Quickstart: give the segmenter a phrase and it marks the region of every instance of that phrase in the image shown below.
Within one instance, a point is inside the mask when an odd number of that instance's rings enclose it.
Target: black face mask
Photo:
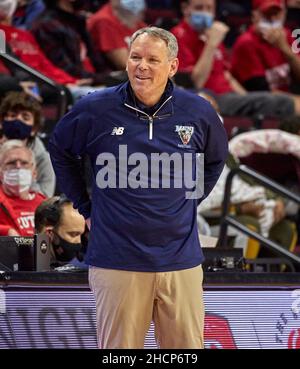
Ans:
[[[2,130],[4,135],[9,139],[18,139],[22,140],[30,137],[31,135],[32,130],[32,126],[26,124],[20,120],[16,119],[11,121],[5,120],[2,123]]]
[[[81,243],[71,243],[67,241],[61,237],[57,234],[55,235],[59,238],[59,243],[54,245],[53,243],[53,247],[56,259],[59,261],[64,262],[68,262],[72,260],[80,251],[82,247]]]

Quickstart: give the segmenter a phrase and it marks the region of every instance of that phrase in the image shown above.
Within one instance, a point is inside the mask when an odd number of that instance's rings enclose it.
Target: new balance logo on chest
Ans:
[[[123,135],[124,131],[124,127],[114,127],[112,131],[111,135]]]

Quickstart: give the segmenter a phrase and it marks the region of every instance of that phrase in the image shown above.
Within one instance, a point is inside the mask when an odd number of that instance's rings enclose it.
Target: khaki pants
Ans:
[[[203,348],[204,310],[202,286],[203,277],[202,266],[194,268],[171,272],[137,272],[106,269],[94,267],[89,268],[89,283],[95,297],[96,302],[98,342],[99,348],[104,349],[127,348],[136,349],[144,347],[144,340],[152,320],[154,321],[157,344],[163,349],[182,348]]]

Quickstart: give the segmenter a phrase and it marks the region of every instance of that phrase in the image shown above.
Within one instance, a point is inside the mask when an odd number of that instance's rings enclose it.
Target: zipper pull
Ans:
[[[153,118],[151,117],[149,117],[149,140],[152,140],[153,138]]]

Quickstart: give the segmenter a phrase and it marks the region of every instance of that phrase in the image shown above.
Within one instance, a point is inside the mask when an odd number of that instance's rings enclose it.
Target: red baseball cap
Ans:
[[[276,8],[283,9],[285,8],[285,4],[284,0],[253,0],[252,3],[252,5],[253,9],[257,9],[263,12],[264,12],[270,9],[271,8]]]

